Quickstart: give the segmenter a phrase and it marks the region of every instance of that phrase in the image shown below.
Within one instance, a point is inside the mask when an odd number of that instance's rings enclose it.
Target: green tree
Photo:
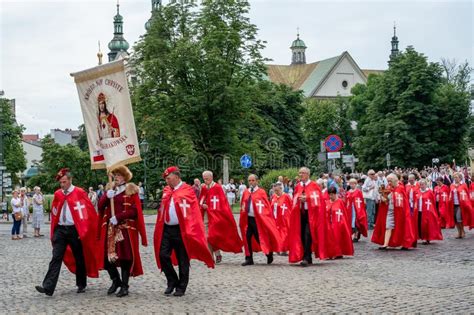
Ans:
[[[22,133],[24,130],[23,126],[17,124],[11,108],[10,101],[0,97],[0,132],[2,133],[3,141],[4,162],[8,172],[12,173],[12,180],[13,184],[17,184],[20,181],[15,173],[22,172],[27,168],[25,154],[22,147]]]
[[[466,92],[444,78],[442,67],[437,63],[430,63],[424,55],[415,51],[412,47],[408,47],[405,52],[397,56],[384,74],[369,78],[367,87],[355,86],[352,91],[354,95],[351,101],[353,117],[357,119],[358,129],[358,135],[354,145],[363,168],[375,167],[380,168],[385,166],[385,154],[390,152],[392,164],[401,167],[420,167],[424,165],[430,165],[432,157],[438,157],[445,162],[449,161],[453,158],[462,159],[465,155],[465,142],[469,104]]]

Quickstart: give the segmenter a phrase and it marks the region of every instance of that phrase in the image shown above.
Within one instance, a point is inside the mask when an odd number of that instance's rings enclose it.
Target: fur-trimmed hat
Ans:
[[[128,169],[128,167],[124,165],[121,165],[114,168],[109,172],[114,175],[117,174],[123,175],[125,182],[129,182],[132,178],[133,176],[132,172]]]

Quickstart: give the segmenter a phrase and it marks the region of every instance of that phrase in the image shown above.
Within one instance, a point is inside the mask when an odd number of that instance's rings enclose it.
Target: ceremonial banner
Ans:
[[[78,91],[88,142],[92,169],[106,168],[109,170],[118,165],[130,164],[141,160],[128,86],[123,59],[72,74]]]

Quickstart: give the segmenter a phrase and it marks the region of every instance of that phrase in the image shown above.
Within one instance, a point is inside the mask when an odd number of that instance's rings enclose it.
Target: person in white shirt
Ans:
[[[30,217],[29,208],[28,196],[26,195],[26,191],[27,191],[25,187],[20,188],[20,194],[19,198],[20,198],[23,216],[21,221],[22,225],[22,233],[24,238],[28,237],[27,235],[28,225],[28,221]]]
[[[239,197],[239,202],[242,198],[242,196],[246,188],[247,188],[245,184],[244,185],[244,180],[240,180],[240,184],[238,189]]]
[[[12,233],[12,240],[17,240],[21,239],[20,233],[21,219],[20,220],[16,220],[15,218],[15,214],[24,212],[22,210],[22,205],[21,200],[19,197],[19,191],[15,190],[12,197],[11,202],[12,211],[13,225],[11,235]]]
[[[235,202],[235,197],[236,187],[233,179],[230,179],[229,183],[223,188],[225,188],[226,196],[230,206],[232,206]]]
[[[377,198],[378,194],[377,177],[376,179],[375,171],[371,169],[368,172],[368,176],[365,181],[362,187],[363,196],[365,200],[368,222],[368,228],[373,229],[375,217],[375,202]]]
[[[35,188],[34,186],[34,192],[35,192],[32,198],[33,211],[32,224],[34,231],[34,237],[38,237],[43,236],[40,232],[41,226],[43,224],[44,216],[44,211],[43,206],[44,200],[40,187],[36,186]]]

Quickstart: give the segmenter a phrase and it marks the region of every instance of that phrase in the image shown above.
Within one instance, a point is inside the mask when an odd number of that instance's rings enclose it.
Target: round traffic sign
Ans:
[[[336,152],[340,150],[343,146],[343,142],[339,136],[335,135],[330,135],[325,139],[324,143],[325,149],[326,147],[327,152]]]
[[[243,168],[250,168],[252,165],[252,160],[250,156],[246,154],[244,154],[240,159],[240,163]]]

